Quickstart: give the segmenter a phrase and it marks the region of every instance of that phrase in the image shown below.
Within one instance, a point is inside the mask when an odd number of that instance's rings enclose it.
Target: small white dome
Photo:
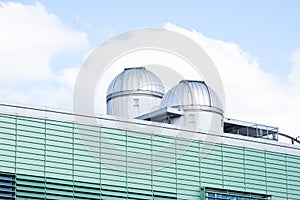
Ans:
[[[161,103],[161,107],[171,107],[181,109],[187,108],[202,109],[207,109],[223,114],[223,109],[221,103],[217,94],[202,81],[187,80],[183,80],[166,93],[166,94],[163,98]]]
[[[124,71],[114,78],[112,82],[111,82],[107,91],[107,98],[106,96],[107,101],[115,97],[126,95],[137,94],[139,94],[155,96],[162,98],[164,96],[165,90],[163,84],[159,78],[153,73],[149,71],[144,67],[137,67],[135,68],[125,68]]]

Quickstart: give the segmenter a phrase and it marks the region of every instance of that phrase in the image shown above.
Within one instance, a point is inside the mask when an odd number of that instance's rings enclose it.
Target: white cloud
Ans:
[[[268,73],[262,69],[258,61],[248,53],[242,50],[237,44],[209,38],[194,30],[191,31],[172,24],[166,24],[165,29],[176,31],[189,37],[198,43],[206,51],[213,61],[218,69],[224,85],[226,96],[226,117],[260,123],[279,127],[281,132],[287,133],[296,137],[300,134],[300,127],[298,121],[300,118],[300,81],[298,77],[300,77],[300,51],[295,51],[292,55],[292,60],[294,65],[294,69],[290,74],[289,78],[284,82],[280,79],[272,74]]]
[[[24,103],[28,103],[35,105],[61,106],[69,104],[70,108],[72,101],[72,85],[75,79],[77,73],[75,68],[68,68],[56,74],[51,63],[58,54],[76,53],[85,49],[88,45],[88,40],[87,35],[83,32],[74,30],[53,14],[49,13],[43,5],[38,2],[32,5],[26,5],[19,3],[7,2],[9,3],[0,3],[0,90],[0,100],[4,101]]]
[[[37,2],[33,5],[24,5],[20,3],[0,3],[0,52],[1,56],[0,61],[0,81],[10,81],[15,84],[23,80],[43,80],[48,79],[54,76],[50,66],[50,62],[54,57],[60,53],[73,52],[85,48],[88,43],[85,33],[73,30],[69,26],[65,24],[57,17],[47,11],[43,5]]]
[[[59,76],[57,76],[57,81],[62,84],[66,86],[72,90],[73,92],[73,88],[75,84],[77,75],[78,75],[80,68],[67,68],[63,70]]]
[[[28,106],[38,107],[42,107],[46,106],[52,108],[63,108],[69,110],[73,107],[70,105],[72,101],[72,91],[65,87],[61,86],[51,87],[53,86],[48,86],[42,85],[44,86],[34,86],[27,90],[18,89],[14,90],[3,90],[1,91],[1,95],[5,96],[5,101],[1,100],[4,102],[11,104],[18,104]]]

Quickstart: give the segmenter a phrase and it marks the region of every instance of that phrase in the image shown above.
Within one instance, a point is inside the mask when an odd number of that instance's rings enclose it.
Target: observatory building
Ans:
[[[129,119],[132,119],[138,116],[148,113],[152,109],[156,109],[152,106],[159,105],[165,93],[165,89],[160,79],[153,73],[149,71],[144,67],[139,67],[137,68],[125,68],[125,70],[117,76],[114,79],[110,84],[108,89],[106,98],[107,102],[107,114],[121,117]]]
[[[156,200],[187,199],[185,200],[300,200],[300,147],[297,139],[279,132],[278,128],[226,118],[219,97],[213,89],[203,81],[195,80],[182,80],[167,91],[159,77],[144,67],[135,68],[127,68],[113,79],[106,91],[102,91],[106,96],[107,114],[96,117],[63,111],[0,103],[0,199],[15,199],[22,200],[41,199],[64,200],[117,200],[121,199]],[[279,142],[278,137],[287,137],[292,143]]]

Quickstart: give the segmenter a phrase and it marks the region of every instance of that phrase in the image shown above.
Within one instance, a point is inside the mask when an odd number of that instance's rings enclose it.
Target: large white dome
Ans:
[[[161,107],[171,107],[181,109],[189,108],[198,109],[196,108],[202,109],[206,109],[214,111],[223,114],[223,109],[220,101],[216,93],[210,88],[202,81],[187,80],[183,80],[175,86],[170,90],[168,91],[162,100]]]
[[[115,97],[122,96],[122,95],[139,94],[155,96],[162,98],[164,96],[165,90],[163,84],[159,78],[153,73],[149,71],[144,67],[137,67],[135,68],[125,68],[124,71],[114,78],[112,82],[111,82],[107,91],[107,101]]]

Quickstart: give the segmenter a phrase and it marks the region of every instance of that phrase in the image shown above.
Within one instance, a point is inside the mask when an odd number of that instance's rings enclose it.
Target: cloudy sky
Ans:
[[[300,135],[300,127],[298,122],[300,118],[300,14],[299,10],[300,2],[295,0],[285,2],[268,0],[264,1],[185,1],[177,2],[169,0],[163,1],[75,1],[67,0],[61,1],[45,0],[35,1],[27,0],[10,2],[12,1],[0,1],[0,101],[11,103],[59,108],[68,110],[72,110],[73,87],[77,73],[89,52],[106,40],[117,34],[134,29],[146,27],[158,27],[179,32],[189,37],[198,43],[209,55],[217,67],[225,87],[226,99],[226,117],[256,122],[279,127],[281,132],[287,133],[296,137]]]

